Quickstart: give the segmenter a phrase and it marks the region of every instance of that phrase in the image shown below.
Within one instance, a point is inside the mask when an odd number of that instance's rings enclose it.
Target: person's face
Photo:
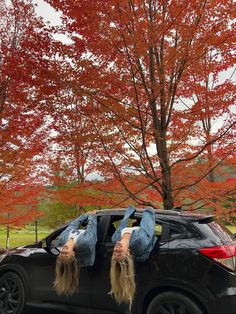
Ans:
[[[74,253],[73,247],[72,247],[67,244],[65,244],[62,248],[60,252],[60,257],[63,258],[69,258],[73,256],[75,256],[75,251]]]
[[[114,248],[112,258],[113,259],[117,261],[121,261],[122,260],[128,255],[130,255],[130,251],[129,251],[128,247],[126,247],[119,241],[115,244]]]

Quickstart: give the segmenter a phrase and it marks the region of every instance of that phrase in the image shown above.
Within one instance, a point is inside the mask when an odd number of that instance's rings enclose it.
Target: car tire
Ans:
[[[16,273],[12,272],[7,272],[0,277],[0,313],[3,314],[25,314],[26,312],[25,306],[26,302],[26,297],[25,288],[22,279]]]
[[[180,293],[170,291],[168,292],[164,292],[156,296],[151,302],[148,308],[147,313],[148,314],[177,314],[181,313],[190,314],[203,314],[202,310],[198,307],[194,301],[193,301],[188,297]]]

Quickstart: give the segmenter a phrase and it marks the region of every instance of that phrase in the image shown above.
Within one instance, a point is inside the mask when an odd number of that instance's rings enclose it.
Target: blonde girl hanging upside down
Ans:
[[[56,263],[56,277],[54,283],[54,287],[59,295],[63,294],[66,295],[70,295],[74,293],[78,290],[80,270],[80,267],[91,266],[93,265],[95,258],[95,248],[97,240],[97,218],[94,214],[92,215],[84,214],[70,224],[68,226],[61,234],[59,237],[59,245],[62,245],[62,248],[57,258]],[[85,229],[80,229],[81,225],[86,222],[87,220],[87,225]]]
[[[129,218],[135,211],[134,207],[130,206],[126,211],[125,215],[118,228],[112,236],[112,240],[115,244],[112,257],[110,270],[111,292],[118,303],[125,302],[129,303],[130,307],[131,307],[135,292],[136,285],[135,284],[134,260],[139,261],[143,261],[147,260],[156,242],[155,231],[155,211],[151,208],[145,209],[139,226],[133,227],[127,227]]]

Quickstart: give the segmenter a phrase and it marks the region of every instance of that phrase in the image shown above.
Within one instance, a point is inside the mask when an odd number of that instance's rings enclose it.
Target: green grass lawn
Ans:
[[[10,230],[10,234],[9,247],[12,248],[18,246],[24,245],[31,244],[36,242],[35,232],[34,231],[31,227],[29,227],[19,230]],[[5,249],[6,245],[6,230],[2,228],[0,228],[0,247]],[[50,229],[44,228],[41,230],[39,227],[38,232],[38,240],[40,240],[47,236],[51,231]]]

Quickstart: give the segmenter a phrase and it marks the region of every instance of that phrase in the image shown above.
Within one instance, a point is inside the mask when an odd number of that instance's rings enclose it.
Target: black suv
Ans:
[[[158,239],[148,261],[135,263],[137,289],[136,294],[132,307],[132,314],[236,314],[236,250],[235,241],[232,234],[214,220],[214,216],[197,215],[181,212],[156,210],[156,234]],[[66,225],[52,233],[46,238],[36,244],[16,248],[0,255],[0,314],[22,314],[29,305],[32,312],[32,306],[59,309],[82,314],[129,313],[128,304],[117,304],[109,293],[110,289],[109,273],[111,256],[114,244],[111,243],[111,237],[125,213],[123,208],[98,211],[98,239],[95,264],[91,267],[81,268],[79,293],[69,297],[58,296],[53,289],[54,271],[58,241],[58,235],[65,229]],[[142,210],[137,210],[130,220],[130,226],[134,222],[138,223],[142,216]]]

